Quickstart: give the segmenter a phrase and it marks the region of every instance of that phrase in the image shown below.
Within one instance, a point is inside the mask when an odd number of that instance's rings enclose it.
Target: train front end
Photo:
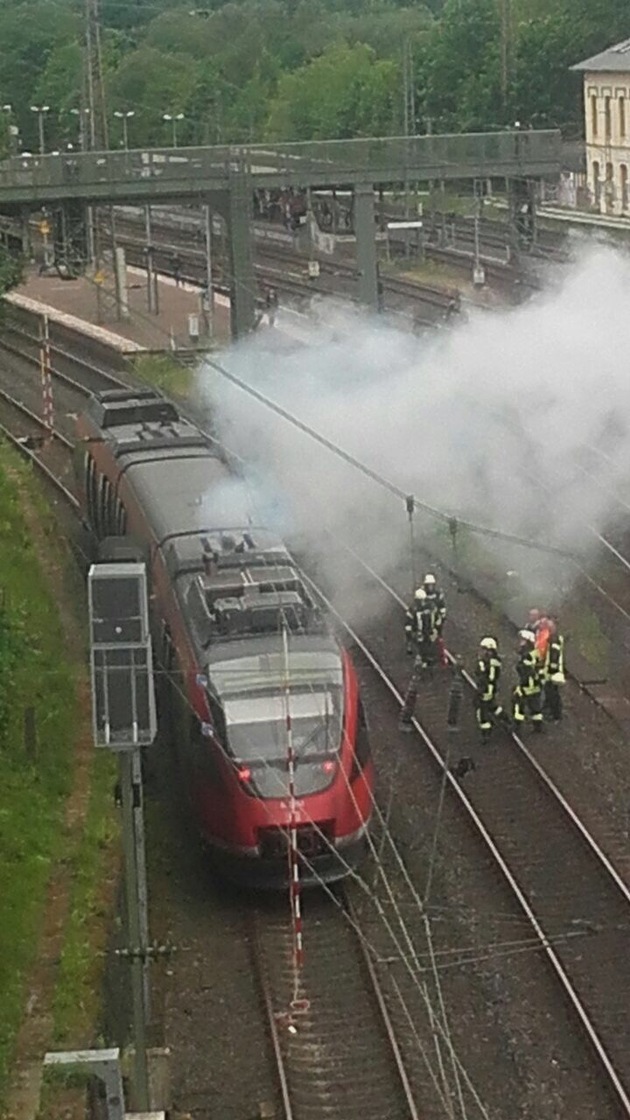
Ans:
[[[208,699],[217,737],[224,743],[228,797],[217,799],[209,785],[196,789],[196,806],[202,830],[219,868],[229,876],[258,887],[282,887],[288,881],[289,845],[293,842],[303,883],[321,885],[348,875],[365,858],[374,782],[366,726],[355,670],[348,655],[330,635],[288,634],[248,638],[238,643],[218,644],[213,648],[207,674]]]

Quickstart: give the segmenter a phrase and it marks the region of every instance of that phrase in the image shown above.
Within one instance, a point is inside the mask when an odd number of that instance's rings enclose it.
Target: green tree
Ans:
[[[398,65],[392,61],[377,59],[374,50],[364,45],[349,46],[337,44],[330,47],[319,57],[291,74],[286,74],[280,79],[277,92],[271,103],[266,131],[268,138],[277,140],[332,139],[390,134],[395,128],[398,108],[400,75]]]
[[[55,51],[64,44],[78,41],[80,34],[80,22],[76,13],[69,3],[61,4],[54,0],[25,0],[16,4],[4,4],[0,13],[0,87],[3,99],[13,105],[18,125],[25,138],[25,146],[32,146],[36,143],[37,125],[29,108],[41,77]]]
[[[130,138],[132,145],[139,142],[147,145],[160,146],[171,145],[171,136],[163,117],[164,113],[176,113],[183,112],[194,91],[197,80],[197,67],[193,60],[183,55],[164,54],[149,45],[140,48],[125,55],[109,81],[111,92],[109,100],[110,110],[134,111],[135,115],[130,127]],[[182,122],[179,132],[179,141],[186,144],[191,122],[187,119]],[[120,146],[113,140],[111,147]]]
[[[473,131],[495,126],[503,120],[500,86],[500,67],[499,22],[496,0],[447,0],[441,20],[424,40],[419,57],[421,100],[424,116],[432,120],[434,131],[467,130]]]
[[[10,255],[5,246],[0,245],[0,296],[16,286],[21,282],[23,274],[23,261],[19,258]]]

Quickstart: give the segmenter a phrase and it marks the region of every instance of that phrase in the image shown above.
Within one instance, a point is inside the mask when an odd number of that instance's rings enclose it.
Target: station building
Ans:
[[[574,65],[570,69],[583,73],[588,195],[591,206],[603,214],[622,216],[630,216],[630,38],[594,56]]]

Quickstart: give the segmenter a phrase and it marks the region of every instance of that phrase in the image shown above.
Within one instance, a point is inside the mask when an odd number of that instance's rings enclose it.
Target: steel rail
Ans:
[[[51,343],[51,352],[69,360],[90,373],[103,378],[106,387],[115,388],[130,389],[130,384],[110,374],[89,362],[69,353]],[[60,382],[83,397],[89,396],[92,391],[88,387],[52,365],[50,374]],[[39,356],[26,350],[22,350],[2,337],[0,341],[0,348],[20,358],[39,369],[40,362]],[[33,336],[24,336],[31,337],[33,341],[38,341]]]
[[[60,430],[53,428],[51,430],[42,417],[35,413],[22,402],[18,400],[5,390],[0,387],[0,399],[6,402],[17,411],[25,416],[39,427],[50,433],[52,438],[70,451],[74,451],[74,444]]]
[[[384,291],[408,298],[416,303],[424,303],[443,311],[452,307],[456,290],[447,291],[408,279],[393,277],[383,274],[380,278]],[[255,263],[255,269],[261,275],[273,273],[273,266],[264,262],[276,260],[304,268],[308,262],[306,257],[282,250],[277,245],[271,246],[266,244],[260,251],[260,260]],[[184,262],[198,267],[205,278],[205,254],[199,249],[188,247],[183,248],[163,242],[156,241],[153,245],[154,254],[179,252]],[[345,262],[319,260],[320,271],[331,278],[339,277],[355,282],[360,275],[356,267]],[[129,248],[134,252],[144,254],[144,243],[142,239],[124,235],[118,239],[121,246]],[[322,292],[319,288],[304,275],[305,291]],[[158,267],[158,271],[166,275],[173,275],[173,269],[163,265]],[[356,296],[344,294],[342,298],[357,302]],[[180,277],[194,282],[200,278],[184,277],[180,271]]]
[[[80,367],[103,378],[112,388],[129,388],[129,384],[115,375],[90,361],[66,350],[53,340],[50,340],[50,351]],[[40,340],[38,336],[30,333],[15,323],[6,323],[7,330],[39,346]],[[32,361],[39,361],[38,357],[13,347],[2,336],[0,344],[7,349],[13,349],[22,356]],[[84,388],[66,374],[54,369],[53,373],[73,386]],[[91,340],[78,330],[73,332],[72,328],[64,326],[64,330],[77,335],[88,346]],[[37,320],[41,317],[30,311],[21,313],[31,316]]]
[[[515,731],[510,729],[509,733],[513,741],[528,760],[555,799],[561,806],[599,861],[605,868],[626,900],[630,905],[630,889],[623,880],[608,857],[597,843],[552,779]],[[408,605],[388,583],[347,544],[342,545],[365,570],[404,610]],[[475,692],[476,688],[473,677],[463,668],[462,675],[471,690]],[[450,651],[445,650],[451,665],[455,665],[456,659]]]
[[[20,437],[15,436],[6,426],[0,423],[0,432],[5,439],[12,444],[17,451],[31,462],[44,474],[47,479],[62,495],[77,515],[79,513],[80,505],[78,500],[55,473],[45,464],[37,454],[23,443]]]
[[[385,999],[382,987],[371,956],[364,939],[360,933],[354,908],[342,887],[343,905],[350,919],[350,923],[355,931],[361,954],[369,976],[373,991],[382,1019],[407,1102],[409,1108],[410,1120],[421,1120],[421,1114],[418,1110],[413,1094],[394,1027]]]
[[[371,1004],[375,1004],[379,1023],[384,1030],[387,1042],[388,1068],[392,1057],[398,1079],[403,1091],[405,1114],[408,1120],[421,1120],[422,1114],[417,1105],[404,1063],[401,1049],[387,1005],[383,989],[352,907],[344,889],[337,887],[337,900],[334,921],[344,920],[358,953],[358,963],[363,966],[370,982],[365,992]],[[286,1013],[275,1011],[266,961],[267,952],[263,946],[259,930],[259,917],[255,912],[250,918],[252,956],[260,986],[270,1029],[272,1045],[282,1104],[284,1120],[296,1120],[301,1109],[292,1102],[291,1077],[283,1051],[278,1026],[279,1021],[288,1018],[290,1030],[291,1007]],[[351,1071],[349,1066],[345,1076],[350,1076]]]
[[[252,952],[267,1014],[280,1089],[285,1120],[294,1120],[294,1116],[290,1097],[288,1077],[280,1040],[276,1016],[274,1010],[268,976],[264,964],[264,954],[259,933],[256,913],[250,917]]]
[[[585,1008],[568,975],[516,878],[473,805],[451,772],[438,748],[417,719],[413,716],[412,725],[442,772],[444,780],[461,804],[493,858],[531,925],[544,952],[578,1017],[615,1091],[626,1116],[630,1117],[630,1098]],[[394,683],[360,637],[306,573],[302,572],[303,578],[322,597],[327,609],[354,642],[399,706],[403,706],[403,697]],[[601,864],[611,876],[616,886],[622,889],[624,898],[628,900],[628,891],[609,861],[580,821],[579,833],[585,839],[589,838],[589,846],[596,855],[601,856]],[[517,736],[513,736],[527,758],[532,762],[532,757]],[[578,817],[570,810],[569,817],[574,825],[578,824]],[[566,811],[571,808],[562,796],[559,802]],[[537,763],[536,772],[545,777],[543,769]],[[549,791],[555,791],[555,785],[548,779]],[[398,603],[404,601],[390,588]],[[378,581],[387,586],[381,578],[377,576]]]

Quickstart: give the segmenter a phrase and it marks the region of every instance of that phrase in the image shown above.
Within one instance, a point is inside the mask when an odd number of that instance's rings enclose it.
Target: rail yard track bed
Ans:
[[[353,909],[350,919],[336,903],[305,902],[305,965],[298,994],[309,1001],[307,1016],[291,1024],[290,917],[279,899],[255,913],[283,1057],[292,1069],[300,1116],[353,1116],[343,1095],[353,1077],[373,1088],[361,1115],[378,1100],[377,1092],[399,1093],[398,1074],[383,1041],[383,1026],[369,986],[355,987],[366,968],[356,953],[353,923],[358,925],[381,984],[411,1086],[423,1105],[422,1120],[445,1115],[445,1100],[453,1103],[452,1113],[514,1119],[541,1115],[593,1120],[623,1115],[604,1082],[588,1042],[526,922],[450,794],[445,800],[435,843],[441,789],[439,772],[415,736],[405,737],[398,730],[398,707],[366,665],[360,669],[380,779],[379,806],[389,826],[386,834],[377,819],[373,839],[378,854],[347,887]],[[271,1040],[265,1033],[265,1008],[257,980],[251,901],[213,885],[183,813],[172,807],[170,762],[155,751],[148,835],[156,935],[178,947],[161,974],[155,1037],[173,1047],[176,1107],[199,1120],[257,1115],[263,1102],[282,1111]],[[576,846],[571,830],[508,737],[499,733],[488,748],[479,747],[468,700],[458,733],[450,738],[451,759],[471,758],[476,767],[457,780],[474,803],[517,876],[553,947],[572,977],[626,1082],[629,1046],[626,1001],[630,985],[623,959],[629,922],[625,902],[592,876],[592,857]],[[628,780],[625,741],[610,718],[570,683],[565,689],[567,720],[536,742],[526,742],[622,873],[627,845]],[[496,632],[508,665],[514,632],[496,614],[440,571],[449,601],[448,644],[470,663],[481,633]],[[402,609],[381,589],[375,594],[372,621],[360,633],[403,689],[410,672],[402,641]],[[445,722],[449,672],[423,683],[417,713],[446,752]],[[366,1033],[351,1035],[344,1069],[334,1067],[339,1048],[328,1046],[346,1005],[344,990]],[[311,1085],[329,1094],[330,1111],[309,1112]],[[37,370],[18,357],[24,376],[38,393]],[[356,1073],[366,1053],[372,1082]],[[369,576],[354,568],[351,579],[367,587]],[[392,579],[401,594],[408,577]]]
[[[396,705],[367,672],[361,672],[362,682],[370,701],[372,739],[381,780],[381,798],[387,804],[391,796],[389,827],[419,894],[423,898],[430,874],[432,883],[427,906],[444,1003],[451,1012],[449,1024],[453,1041],[490,1116],[503,1120],[539,1116],[599,1118],[618,1115],[614,1102],[603,1093],[598,1074],[553,980],[531,938],[531,933],[482,846],[450,799],[445,800],[436,851],[433,847],[440,783],[437,771],[428,765],[421,743],[390,730],[399,713]],[[435,990],[418,908],[401,886],[401,873],[386,847],[384,863],[411,929],[414,945],[433,999]],[[391,964],[392,949],[383,943],[382,925],[371,914],[366,927],[401,986],[405,971],[399,960]],[[445,681],[435,698],[435,714],[442,723],[447,690]],[[480,1115],[471,1105],[469,1089],[467,1098],[470,1116]],[[463,787],[483,779],[474,773]]]

